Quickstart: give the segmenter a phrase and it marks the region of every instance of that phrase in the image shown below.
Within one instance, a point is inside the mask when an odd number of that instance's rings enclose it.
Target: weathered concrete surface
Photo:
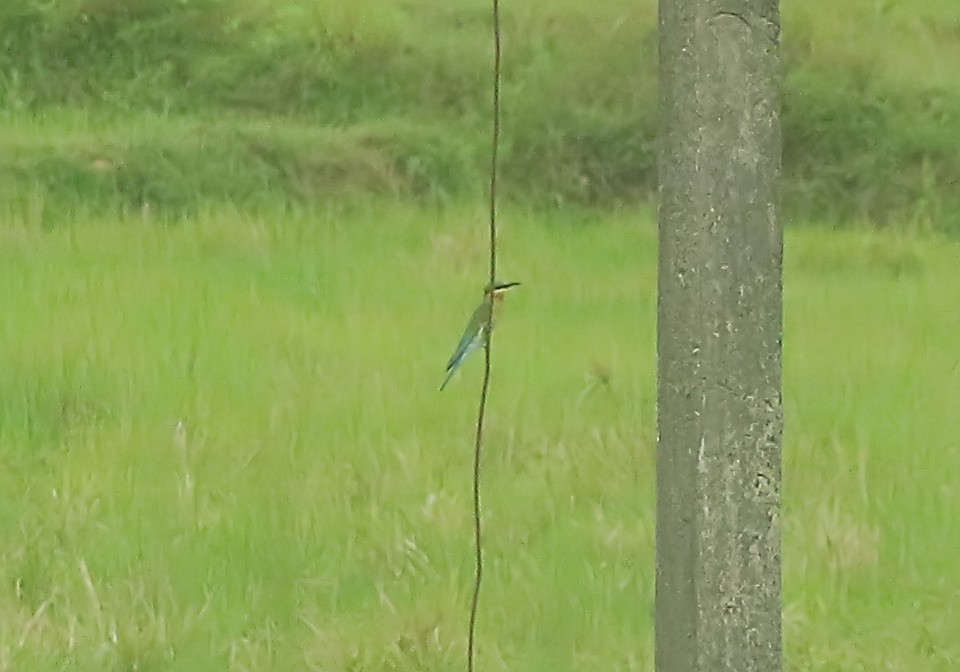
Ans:
[[[662,123],[658,355],[659,361],[658,398],[656,659],[658,672],[776,672],[782,669],[780,548],[782,285],[782,231],[778,216],[777,184],[780,172],[779,71],[779,13],[777,0],[660,0],[660,51]]]

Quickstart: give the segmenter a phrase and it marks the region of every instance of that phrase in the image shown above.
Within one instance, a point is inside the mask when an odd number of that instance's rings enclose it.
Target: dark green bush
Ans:
[[[119,168],[109,174],[89,173],[89,161],[52,141],[25,152],[34,157],[25,170],[20,149],[0,152],[0,173],[20,192],[89,194],[84,203],[149,203],[178,212],[195,207],[207,197],[249,200],[251,192],[273,199],[308,200],[347,190],[385,191],[415,198],[444,198],[482,190],[489,148],[489,19],[484,6],[453,0],[404,6],[386,2],[289,4],[264,0],[7,0],[0,7],[0,108],[16,115],[78,110],[119,119],[117,134],[130,133],[124,120],[151,115],[162,129],[150,136],[100,141],[89,151],[109,155]],[[605,0],[589,7],[574,2],[517,6],[506,13],[505,34],[503,187],[509,197],[540,204],[572,203],[607,208],[655,197],[657,112],[655,20],[651,13],[616,0]],[[960,91],[879,77],[867,52],[829,59],[817,52],[817,27],[809,16],[787,35],[783,105],[785,209],[789,218],[834,221],[862,220],[960,229]],[[206,123],[217,129],[213,136],[196,130]],[[937,40],[960,39],[938,31]]]

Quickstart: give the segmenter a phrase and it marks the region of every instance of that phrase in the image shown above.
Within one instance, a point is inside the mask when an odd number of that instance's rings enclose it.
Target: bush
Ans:
[[[116,133],[137,132],[131,119],[150,116],[161,130],[151,138],[101,140],[91,151],[109,153],[131,173],[117,184],[63,168],[74,160],[56,143],[45,142],[27,152],[36,158],[27,172],[17,163],[22,139],[0,153],[0,170],[25,190],[75,193],[90,188],[96,203],[113,187],[120,203],[137,201],[131,194],[144,190],[159,207],[193,207],[207,195],[219,198],[248,197],[252,185],[267,185],[271,198],[304,199],[345,190],[386,190],[413,198],[449,197],[482,189],[489,150],[490,22],[486,7],[466,0],[427,0],[407,7],[384,0],[350,3],[328,0],[291,4],[271,0],[6,0],[0,7],[2,108],[16,115],[84,114],[119,119]],[[942,29],[949,17],[926,13],[919,33],[896,12],[880,12],[864,0],[851,0],[843,14],[864,28],[847,45],[834,47],[832,22],[806,4],[785,18],[784,159],[784,205],[790,219],[863,220],[939,227],[960,231],[960,91],[942,71],[925,79],[924,62],[913,55],[914,77],[905,77],[906,64],[891,75],[890,36],[903,34],[904,54],[932,41],[946,54],[960,53],[960,34]],[[572,203],[608,208],[654,198],[656,181],[656,22],[652,12],[618,0],[601,0],[591,5],[559,1],[505,7],[503,186],[509,197],[542,205]],[[199,145],[189,129],[207,121],[220,130]],[[252,123],[260,128],[254,147],[243,144]]]

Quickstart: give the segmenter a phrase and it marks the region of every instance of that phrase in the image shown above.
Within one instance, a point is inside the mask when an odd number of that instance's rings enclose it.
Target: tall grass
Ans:
[[[0,4],[0,285],[0,586],[0,669],[440,670],[461,666],[471,566],[469,441],[477,368],[436,394],[446,356],[478,291],[485,246],[463,201],[482,188],[487,148],[488,7],[466,2],[160,0],[9,0]],[[960,465],[953,401],[959,385],[956,244],[935,231],[960,232],[960,38],[954,1],[811,3],[784,4],[784,197],[790,220],[842,223],[849,231],[790,230],[787,256],[785,534],[787,668],[791,670],[954,670],[960,665],[955,474]],[[632,207],[653,197],[656,113],[654,5],[561,2],[506,4],[505,123],[503,277],[523,280],[499,329],[484,488],[489,570],[481,605],[479,661],[484,669],[647,670],[652,668],[655,234],[650,215]]]
[[[461,668],[472,565],[470,514],[470,435],[479,371],[476,361],[442,394],[436,392],[445,359],[477,294],[485,256],[472,211],[355,204],[323,210],[251,214],[219,207],[171,225],[139,213],[118,221],[88,215],[46,228],[22,219],[0,227],[0,287],[5,315],[0,331],[0,584],[0,669],[448,670]],[[954,670],[960,661],[956,599],[960,578],[950,541],[957,538],[958,421],[952,404],[958,387],[956,242],[909,236],[795,230],[788,235],[786,318],[785,568],[787,670]],[[498,327],[484,482],[488,572],[480,612],[479,665],[495,670],[652,670],[655,231],[650,215],[632,211],[607,220],[504,211],[502,277],[523,280]]]

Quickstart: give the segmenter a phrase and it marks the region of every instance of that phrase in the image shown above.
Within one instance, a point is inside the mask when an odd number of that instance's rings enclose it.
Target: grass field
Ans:
[[[0,294],[4,301],[0,345],[0,567],[0,670],[461,670],[471,575],[470,446],[480,367],[476,360],[444,393],[437,392],[444,364],[479,288],[485,262],[479,212],[382,204],[256,215],[220,208],[170,226],[139,215],[120,220],[80,216],[49,231],[32,222],[7,222],[0,230]],[[960,387],[957,243],[935,237],[802,229],[788,234],[786,283],[785,628],[787,670],[955,670],[960,663],[960,570],[957,566],[960,450],[956,395]],[[484,482],[488,572],[479,615],[480,670],[652,670],[655,228],[648,212],[554,217],[514,209],[503,215],[502,277],[522,279],[498,331]]]
[[[480,366],[476,361],[441,395],[442,370],[487,272],[481,203],[488,157],[489,5],[465,0],[308,0],[3,0],[0,11],[0,499],[0,671],[462,670],[472,575],[471,444]],[[956,0],[811,0],[783,3],[783,200],[786,225],[784,559],[786,668],[790,672],[960,670],[960,480],[960,354],[960,188],[960,20]],[[522,280],[498,329],[484,477],[487,567],[478,631],[480,670],[652,670],[654,505],[656,46],[655,2],[544,0],[504,4],[505,51],[501,278]]]

